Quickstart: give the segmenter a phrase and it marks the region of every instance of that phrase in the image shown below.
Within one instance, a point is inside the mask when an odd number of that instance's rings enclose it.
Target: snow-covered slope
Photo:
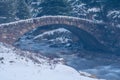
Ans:
[[[38,57],[28,52],[23,52],[19,50],[14,50],[16,49],[10,46],[7,46],[1,43],[0,44],[0,80],[96,80],[98,79],[94,79],[83,76],[75,70],[72,68],[64,65],[60,63],[57,63],[49,61],[47,58],[45,58],[38,56]]]

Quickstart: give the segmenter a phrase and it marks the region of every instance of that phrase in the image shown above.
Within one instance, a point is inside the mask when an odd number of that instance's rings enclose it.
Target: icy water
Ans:
[[[33,51],[41,54],[50,58],[63,58],[65,61],[66,65],[68,65],[74,68],[79,71],[84,71],[92,74],[99,78],[103,78],[109,80],[120,80],[120,56],[115,55],[117,54],[106,53],[101,51],[102,49],[96,46],[102,46],[98,44],[100,43],[95,42],[96,40],[86,33],[85,33],[81,31],[76,32],[77,34],[80,33],[82,34],[80,35],[78,35],[74,34],[74,28],[73,31],[70,30],[62,25],[57,26],[57,28],[55,27],[56,25],[50,25],[52,26],[47,26],[36,29],[26,34],[18,40],[15,44],[18,47],[22,49],[27,50]],[[85,37],[80,37],[82,36],[86,36],[90,39],[86,39]],[[93,44],[95,43],[96,45]],[[76,31],[76,28],[75,30]],[[91,42],[92,41],[94,42]],[[95,48],[97,49],[94,49]]]

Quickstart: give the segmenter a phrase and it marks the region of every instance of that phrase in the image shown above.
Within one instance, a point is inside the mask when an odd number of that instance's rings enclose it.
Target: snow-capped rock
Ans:
[[[63,28],[59,28],[57,29],[51,30],[46,32],[42,32],[44,33],[38,35],[33,38],[34,40],[37,39],[43,40],[47,40],[51,42],[56,42],[63,43],[67,43],[71,41],[73,41],[69,38],[67,37],[71,34],[73,34],[68,30]],[[57,34],[58,37],[53,38],[54,35],[55,37]],[[51,36],[52,38],[50,38]]]

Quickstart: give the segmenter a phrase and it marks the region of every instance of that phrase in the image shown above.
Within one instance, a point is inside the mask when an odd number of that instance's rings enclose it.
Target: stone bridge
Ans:
[[[12,44],[13,46],[14,42],[15,42],[26,33],[30,31],[35,28],[47,25],[58,24],[63,24],[67,25],[73,29],[73,27],[77,28],[78,29],[74,30],[75,33],[75,30],[78,35],[77,30],[78,32],[80,31],[79,35],[83,37],[81,38],[84,38],[85,42],[87,42],[88,45],[87,46],[90,44],[91,45],[90,47],[94,46],[93,49],[96,48],[102,50],[108,50],[108,46],[109,46],[109,50],[116,51],[120,50],[120,28],[113,27],[109,25],[103,23],[95,22],[94,22],[90,20],[73,17],[65,16],[44,16],[42,17],[35,18],[24,20],[22,20],[14,22],[2,24],[0,24],[0,42],[5,42],[3,43]],[[85,33],[87,35],[82,35]],[[92,39],[90,38],[92,37],[93,37]],[[88,36],[89,33],[89,38]],[[90,41],[89,39],[90,39],[91,39]],[[88,43],[88,39],[89,41]]]
[[[61,24],[72,25],[79,28],[84,30],[85,31],[86,31],[91,34],[92,34],[92,33],[91,29],[94,29],[92,28],[91,27],[94,26],[95,24],[95,23],[91,21],[78,18],[74,17],[62,16],[45,16],[37,18],[36,18],[24,20],[22,20],[14,22],[3,24],[0,25],[0,41],[3,42],[10,44],[12,44],[19,38],[26,33],[35,28],[42,26],[54,24]],[[90,27],[90,25],[92,26]]]
[[[105,27],[104,26],[107,24],[95,22],[88,20],[74,17],[64,16],[44,16],[42,17],[35,18],[24,20],[22,20],[14,22],[2,24],[0,26],[0,42],[9,43],[7,44],[12,44],[16,41],[26,33],[32,30],[32,29],[36,29],[35,28],[47,25],[58,24],[63,24],[68,25],[79,28],[80,29],[94,36],[97,41],[101,44],[105,45],[108,44],[106,40],[106,43],[105,40],[101,37],[103,37],[103,34],[101,34],[106,32],[105,30],[104,32],[102,31],[99,30]],[[114,30],[113,28],[112,30]]]

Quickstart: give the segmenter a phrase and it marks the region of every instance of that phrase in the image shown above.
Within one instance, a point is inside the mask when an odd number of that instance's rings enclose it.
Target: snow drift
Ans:
[[[0,79],[3,80],[98,80],[96,79],[91,78],[84,76],[83,76],[78,72],[72,68],[64,65],[60,62],[56,63],[53,62],[48,59],[41,56],[36,56],[28,52],[23,52],[19,50],[14,50],[16,49],[11,46],[7,46],[2,43],[0,43]],[[37,60],[39,61],[34,61]]]

